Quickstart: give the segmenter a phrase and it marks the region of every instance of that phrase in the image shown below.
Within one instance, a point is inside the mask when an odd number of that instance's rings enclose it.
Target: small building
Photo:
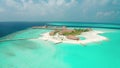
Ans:
[[[65,33],[71,33],[73,30],[68,29],[64,26],[63,26],[61,31],[58,33],[61,35]]]
[[[53,31],[48,34],[51,36],[55,35],[55,31]]]
[[[68,34],[67,39],[76,40],[81,40],[79,38],[73,35],[69,35]]]

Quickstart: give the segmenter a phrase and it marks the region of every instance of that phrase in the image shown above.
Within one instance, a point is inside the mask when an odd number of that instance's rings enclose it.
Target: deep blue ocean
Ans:
[[[15,33],[14,32],[22,30],[33,26],[39,26],[40,25],[41,26],[47,24],[44,22],[39,23],[41,22],[0,22],[0,37],[5,36],[11,33]]]
[[[120,29],[119,25],[120,27],[120,23],[100,23],[86,22],[0,22],[0,37],[2,37],[15,32],[26,29],[27,28],[29,28],[33,26],[41,26],[45,25],[58,26],[68,26],[72,27],[70,26],[77,27],[88,27],[93,28],[91,27],[98,28],[105,28],[116,29]]]

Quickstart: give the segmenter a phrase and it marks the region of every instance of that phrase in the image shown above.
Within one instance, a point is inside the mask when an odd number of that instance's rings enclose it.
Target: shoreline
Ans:
[[[58,35],[58,34],[54,36],[50,36],[49,33],[49,32],[42,34],[41,35],[42,37],[37,38],[45,41],[50,41],[56,44],[61,43],[69,43],[76,44],[80,44],[84,45],[90,43],[98,42],[106,40],[109,40],[105,37],[98,34],[100,34],[105,33],[103,31],[93,30],[88,32],[84,32],[80,35],[77,36],[79,37],[83,37],[86,39],[84,40],[79,39],[81,40],[72,40],[68,39],[64,36],[62,35]]]

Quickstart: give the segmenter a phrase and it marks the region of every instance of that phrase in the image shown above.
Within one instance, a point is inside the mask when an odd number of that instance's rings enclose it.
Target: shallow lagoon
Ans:
[[[28,38],[35,38],[39,37],[41,33],[44,33],[49,31],[51,30],[43,29],[25,29],[27,30],[20,31],[13,34],[11,34],[5,37],[1,38],[2,40],[7,39],[12,39],[27,38],[24,40],[8,41],[0,42],[0,68],[120,68],[120,30],[110,29],[94,29],[97,30],[101,30],[107,32],[103,34],[102,35],[107,37],[110,40],[106,41],[99,42],[87,44],[85,47],[80,44],[66,44],[68,43],[53,44],[52,42],[40,40],[31,40]]]

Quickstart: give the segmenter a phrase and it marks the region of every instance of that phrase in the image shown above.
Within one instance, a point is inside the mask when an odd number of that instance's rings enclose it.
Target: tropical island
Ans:
[[[68,43],[81,44],[85,44],[93,42],[97,42],[105,40],[109,40],[105,37],[98,34],[104,33],[105,32],[93,30],[92,28],[82,28],[72,29],[68,28],[65,26],[64,26],[59,29],[57,29],[57,28],[49,32],[42,34],[41,37],[38,38],[46,41],[51,41],[57,44],[58,43]],[[82,38],[86,38],[84,40],[80,39]]]
[[[89,28],[87,29],[68,29],[64,26],[63,25],[62,29],[56,29],[53,31],[49,32],[50,37],[51,36],[54,36],[58,34],[59,35],[65,36],[67,39],[76,40],[80,40],[78,36],[77,38],[76,36],[81,34],[83,32],[87,32],[93,30]]]

